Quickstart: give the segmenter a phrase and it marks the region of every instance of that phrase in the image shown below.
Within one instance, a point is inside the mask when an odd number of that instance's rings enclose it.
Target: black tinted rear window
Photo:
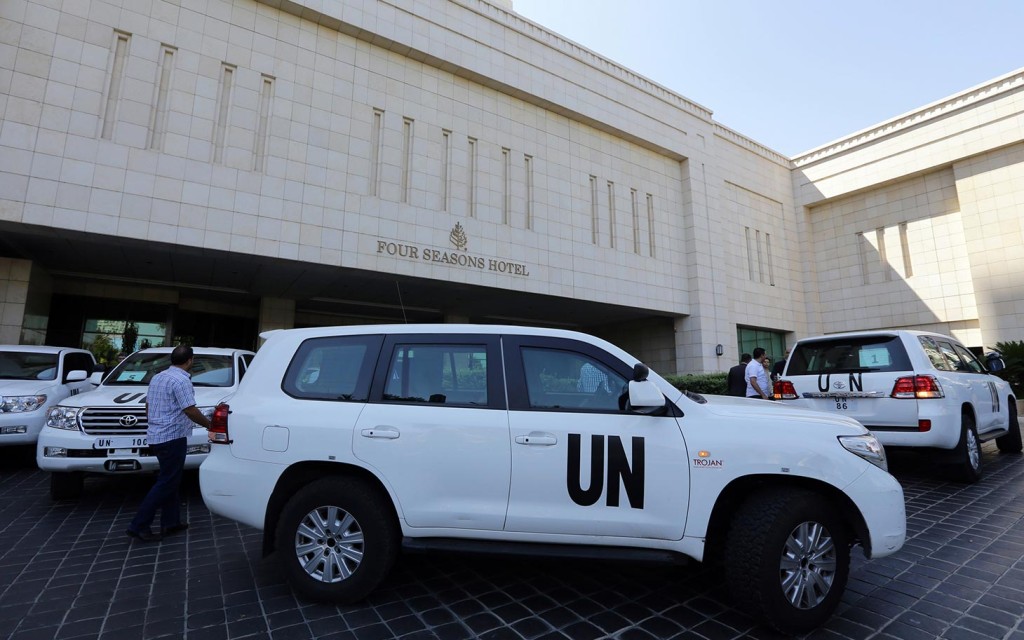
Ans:
[[[907,371],[912,369],[908,356],[900,339],[894,336],[863,336],[865,337],[825,339],[799,343],[795,348],[787,364],[786,375],[822,374],[827,373]]]

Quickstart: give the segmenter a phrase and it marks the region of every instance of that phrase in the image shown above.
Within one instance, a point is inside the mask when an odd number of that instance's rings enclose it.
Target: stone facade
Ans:
[[[1017,72],[791,160],[715,122],[711,111],[517,15],[509,2],[346,0],[85,0],[73,3],[9,0],[0,5],[0,220],[3,230],[33,241],[0,247],[18,273],[37,271],[47,292],[87,291],[100,280],[155,303],[189,295],[201,279],[209,290],[256,298],[236,307],[266,330],[296,323],[360,322],[343,304],[385,305],[372,295],[381,278],[438,291],[429,311],[443,320],[516,321],[580,327],[615,340],[664,372],[725,370],[737,356],[739,326],[779,332],[790,342],[808,333],[897,326],[943,328],[977,347],[1022,337],[1024,322],[1021,234],[1024,72]],[[86,254],[79,264],[54,264],[50,236],[145,251],[159,246],[176,260],[193,254],[230,267],[185,275],[176,267],[119,269]],[[327,273],[318,292],[289,295],[264,283],[277,274]],[[466,299],[502,291],[523,314],[473,312]],[[30,293],[5,303],[4,329],[14,341],[23,327],[13,311]],[[580,304],[613,306],[633,313],[605,318],[596,305],[569,323],[562,316]],[[362,283],[340,299],[328,285],[332,272]],[[189,304],[216,310],[224,299]]]

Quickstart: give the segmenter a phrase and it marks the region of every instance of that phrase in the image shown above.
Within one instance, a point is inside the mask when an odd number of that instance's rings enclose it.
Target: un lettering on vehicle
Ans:
[[[631,437],[631,456],[627,458],[622,440],[617,436],[607,436],[596,434],[590,436],[590,470],[588,487],[584,489],[581,481],[582,457],[581,434],[568,434],[567,472],[566,481],[567,490],[574,503],[581,506],[591,506],[597,503],[602,495],[606,496],[605,505],[612,507],[620,507],[620,486],[625,489],[626,497],[631,508],[644,509],[645,477],[645,456],[644,437]],[[605,453],[607,449],[607,465]]]

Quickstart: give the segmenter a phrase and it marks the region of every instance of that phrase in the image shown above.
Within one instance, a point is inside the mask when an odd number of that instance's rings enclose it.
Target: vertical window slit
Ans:
[[[748,265],[748,273],[750,281],[755,281],[754,268],[754,264],[751,228],[749,227],[745,227],[745,240]]]
[[[904,268],[904,276],[908,278],[912,277],[913,273],[908,235],[908,223],[904,222],[899,225],[899,232]]]
[[[503,185],[502,208],[502,222],[507,225],[510,224],[511,212],[511,150],[508,148],[502,148],[502,179]]]
[[[384,112],[383,110],[374,108],[373,113],[373,118],[371,130],[370,151],[371,155],[370,162],[369,190],[371,196],[378,196],[380,189],[380,172],[382,139]]]
[[[592,244],[598,245],[599,241],[599,221],[598,196],[597,177],[593,175],[589,176],[590,186],[591,213],[592,233]]]
[[[451,136],[452,132],[449,130],[442,130],[442,153],[441,176],[441,192],[442,210],[449,211],[450,205],[449,200],[450,186],[449,182],[450,178],[451,146]]]
[[[614,183],[611,181],[607,181],[608,197],[609,229],[610,238],[610,242],[609,246],[614,249],[616,245],[616,235],[615,231],[616,219],[616,215]]]
[[[882,269],[884,280],[889,282],[891,279],[891,270],[888,261],[885,244],[885,230],[883,226],[875,230],[880,265]]]
[[[265,171],[269,134],[269,124],[273,91],[274,78],[263,74],[262,78],[260,100],[259,104],[255,150],[254,155],[254,171],[261,172]]]
[[[403,142],[401,172],[401,201],[406,203],[410,201],[410,190],[411,186],[410,177],[413,149],[414,121],[409,118],[403,118]]]
[[[112,139],[114,127],[117,117],[117,112],[128,51],[130,35],[122,32],[115,32],[114,51],[114,59],[108,86],[101,133],[101,137],[105,139]]]
[[[533,157],[529,155],[524,155],[524,163],[526,175],[526,192],[525,207],[526,221],[525,228],[529,230],[533,230],[533,210],[534,188],[533,165]]]
[[[771,234],[765,233],[766,250],[768,271],[769,285],[774,286],[775,284],[774,280],[772,250],[771,239]]]
[[[236,68],[232,65],[223,63],[214,135],[213,163],[218,164],[223,163],[223,157],[231,103],[233,83],[233,75]]]
[[[469,217],[476,217],[476,182],[477,160],[477,140],[472,137],[468,137],[468,172],[467,189],[468,213]]]
[[[649,193],[646,195],[647,207],[648,229],[650,256],[655,258],[655,226],[654,203],[653,195]]]
[[[631,188],[630,191],[632,212],[633,252],[639,255],[640,253],[640,222],[638,196],[637,190]]]
[[[765,283],[763,259],[763,255],[760,230],[754,230],[755,238],[755,242],[757,258],[757,269],[758,279],[761,283]]]
[[[149,129],[149,138],[148,149],[163,150],[163,140],[166,129],[171,77],[174,65],[174,56],[176,49],[168,45],[162,45],[160,59],[157,72],[156,91],[157,95],[151,110]]]
[[[856,238],[859,255],[863,284],[867,285],[870,283],[868,258],[869,244],[866,238],[862,232],[856,233]]]

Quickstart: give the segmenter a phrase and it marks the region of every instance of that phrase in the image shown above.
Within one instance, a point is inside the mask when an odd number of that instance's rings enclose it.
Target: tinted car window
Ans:
[[[283,390],[292,397],[317,400],[367,401],[374,363],[380,350],[381,336],[340,336],[310,339],[303,342],[297,350],[286,372],[282,385]]]
[[[52,380],[56,378],[58,359],[57,354],[48,354],[29,352],[6,351],[0,353],[0,379],[17,380]]]
[[[530,407],[538,409],[555,409],[620,410],[619,399],[627,385],[628,381],[601,363],[583,354],[569,351],[529,347],[523,347],[521,351]]]
[[[118,365],[104,380],[104,385],[129,385],[148,386],[154,376],[171,365],[171,353],[154,353],[136,352]],[[233,383],[232,357],[227,355],[194,354],[191,372],[192,384],[198,387],[230,387]]]
[[[384,393],[384,401],[425,402],[434,404],[482,406],[488,404],[487,381],[488,362],[486,345],[458,344],[396,344],[389,365]]]
[[[940,351],[949,361],[955,371],[966,372],[970,372],[971,370],[967,363],[963,361],[952,344],[947,341],[938,340],[936,343]]]
[[[933,338],[926,336],[919,336],[919,340],[926,355],[935,369],[943,371],[950,371],[954,370],[954,366],[944,355]]]
[[[65,356],[64,376],[65,382],[69,373],[76,370],[85,371],[87,374],[92,372],[94,361],[89,355],[82,353],[75,352],[69,353]]]
[[[964,347],[958,344],[953,344],[954,347],[961,359],[972,372],[979,373],[985,372],[985,368],[977,358],[968,350]]]
[[[818,340],[798,343],[791,356],[787,366],[786,375],[797,375],[835,373],[905,371],[912,369],[907,353],[901,340],[895,336],[858,336],[852,337]]]

